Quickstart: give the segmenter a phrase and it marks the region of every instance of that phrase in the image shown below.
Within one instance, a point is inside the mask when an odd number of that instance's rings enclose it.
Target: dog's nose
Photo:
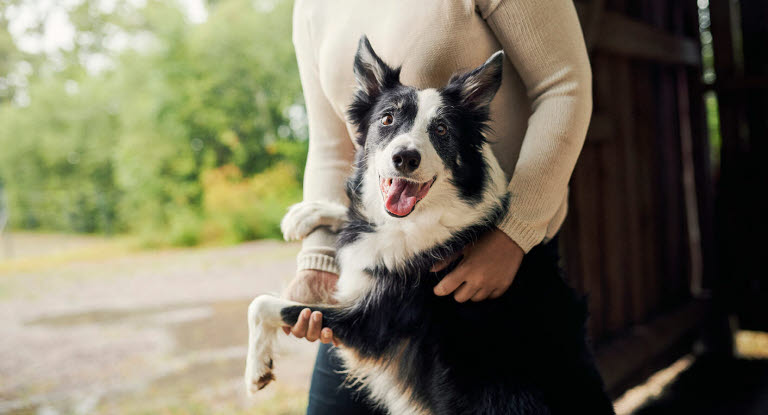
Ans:
[[[403,173],[410,173],[416,170],[420,164],[421,158],[420,153],[415,150],[401,149],[394,152],[392,158],[393,164],[397,170]]]

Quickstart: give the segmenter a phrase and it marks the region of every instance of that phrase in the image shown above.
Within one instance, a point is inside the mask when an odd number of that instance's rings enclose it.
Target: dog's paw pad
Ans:
[[[258,380],[254,381],[253,386],[257,389],[255,390],[260,390],[267,386],[267,385],[275,379],[273,372],[269,371],[261,376]]]
[[[275,377],[272,371],[273,365],[273,360],[269,359],[266,364],[263,368],[263,374],[259,375],[259,371],[255,373],[249,371],[246,375],[246,385],[248,393],[252,395],[253,394],[262,389],[275,379]]]

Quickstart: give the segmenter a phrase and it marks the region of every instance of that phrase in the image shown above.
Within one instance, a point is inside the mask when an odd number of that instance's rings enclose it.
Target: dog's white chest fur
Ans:
[[[392,362],[367,360],[359,358],[354,351],[340,347],[337,352],[344,362],[344,366],[353,386],[365,386],[371,399],[376,403],[385,407],[391,414],[414,415],[431,415],[432,412],[416,405],[411,392],[396,375],[396,365]]]

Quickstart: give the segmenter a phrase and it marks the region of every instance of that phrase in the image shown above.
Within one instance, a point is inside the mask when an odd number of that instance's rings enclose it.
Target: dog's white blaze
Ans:
[[[418,108],[414,123],[414,130],[422,131],[426,132],[428,126],[432,119],[436,116],[439,109],[443,103],[442,98],[437,90],[433,88],[417,91],[418,103]]]

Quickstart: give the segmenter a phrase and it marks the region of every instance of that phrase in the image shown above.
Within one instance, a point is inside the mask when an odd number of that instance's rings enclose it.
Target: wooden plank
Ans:
[[[583,24],[585,40],[589,52],[591,52],[594,48],[598,34],[599,36],[600,25],[605,7],[605,0],[592,0],[588,8],[587,16],[583,20],[584,24]]]
[[[608,392],[614,397],[635,384],[639,383],[650,374],[664,366],[690,349],[709,307],[708,302],[692,301],[672,311],[654,319],[647,324],[637,325],[629,332],[620,338],[602,345],[596,349],[596,359]]]
[[[654,109],[656,104],[653,94],[654,84],[652,80],[651,63],[640,62],[633,65],[633,87],[636,143],[635,150],[638,165],[637,169],[638,179],[636,184],[639,197],[638,204],[638,216],[640,231],[640,248],[637,253],[640,263],[642,277],[641,281],[645,296],[646,316],[658,307],[659,301],[657,277],[660,273],[656,251],[657,234],[656,229],[656,206],[654,197],[656,173],[658,169],[656,158],[657,149],[655,145],[655,141],[659,127],[655,117]]]
[[[592,117],[587,134],[587,138],[584,144],[589,145],[598,144],[604,141],[612,139],[617,136],[616,123],[612,116],[604,112],[595,111],[592,116]]]
[[[741,90],[740,102],[743,106],[740,112],[740,135],[723,154],[723,176],[727,176],[732,198],[728,201],[730,214],[733,219],[726,243],[731,245],[731,255],[723,261],[727,268],[740,273],[732,281],[743,285],[744,293],[734,293],[737,300],[741,326],[759,330],[768,330],[768,314],[765,309],[768,302],[768,273],[764,268],[765,235],[768,231],[768,222],[760,219],[768,209],[768,204],[762,192],[754,190],[765,188],[768,183],[768,170],[764,167],[768,154],[768,93],[765,89]],[[741,11],[733,14],[740,16],[741,42],[740,52],[743,57],[743,77],[768,77],[768,24],[768,4],[763,0],[742,0],[738,3]],[[732,269],[731,263],[740,262]]]
[[[604,11],[600,19],[599,34],[588,34],[594,41],[593,47],[595,51],[603,52],[625,56],[635,59],[650,60],[664,63],[697,66],[701,61],[700,51],[695,40],[682,36],[675,36],[648,24],[624,16],[617,12]],[[591,13],[590,5],[577,0],[576,7],[581,21],[589,25]]]
[[[581,155],[573,175],[571,198],[572,211],[569,215],[572,221],[570,230],[576,238],[572,243],[579,247],[578,272],[582,292],[587,295],[590,317],[588,321],[588,327],[590,335],[595,341],[599,341],[603,336],[605,302],[602,282],[601,253],[604,247],[601,205],[602,193],[600,178],[600,161],[597,149],[585,148]]]
[[[686,269],[688,258],[685,241],[684,209],[682,194],[680,163],[679,126],[677,107],[676,85],[673,68],[660,68],[657,90],[659,94],[659,113],[660,125],[658,149],[660,158],[660,185],[662,238],[659,242],[664,265],[661,281],[662,306],[668,307],[680,304],[685,298],[684,294],[688,292],[688,281]]]
[[[694,168],[693,153],[693,142],[689,103],[687,74],[684,68],[678,68],[676,76],[678,99],[678,117],[680,134],[681,174],[686,228],[687,232],[687,242],[690,271],[690,280],[689,285],[691,293],[695,296],[701,296],[703,288],[702,270],[703,262],[701,248],[701,234],[699,226],[699,210]]]
[[[642,249],[640,238],[641,231],[639,217],[638,170],[640,166],[637,159],[636,144],[636,132],[634,108],[634,97],[632,91],[633,80],[630,71],[630,62],[626,59],[618,59],[615,68],[616,72],[614,101],[611,106],[619,123],[619,141],[621,149],[623,162],[620,167],[623,171],[622,198],[624,217],[626,224],[622,255],[626,256],[624,277],[628,280],[627,297],[629,301],[630,316],[633,322],[643,321],[647,311],[647,307],[643,280],[647,277],[642,272],[642,262],[639,253]]]
[[[626,262],[628,253],[624,248],[627,233],[625,225],[624,202],[624,167],[623,153],[618,137],[599,147],[600,185],[604,193],[600,199],[601,206],[599,210],[603,215],[605,243],[602,247],[601,255],[603,263],[602,269],[603,309],[606,333],[611,334],[624,328],[628,321],[627,282],[625,275],[627,269]],[[615,78],[617,58],[598,54],[594,58],[596,88],[595,93],[597,101],[607,109],[615,104]]]

